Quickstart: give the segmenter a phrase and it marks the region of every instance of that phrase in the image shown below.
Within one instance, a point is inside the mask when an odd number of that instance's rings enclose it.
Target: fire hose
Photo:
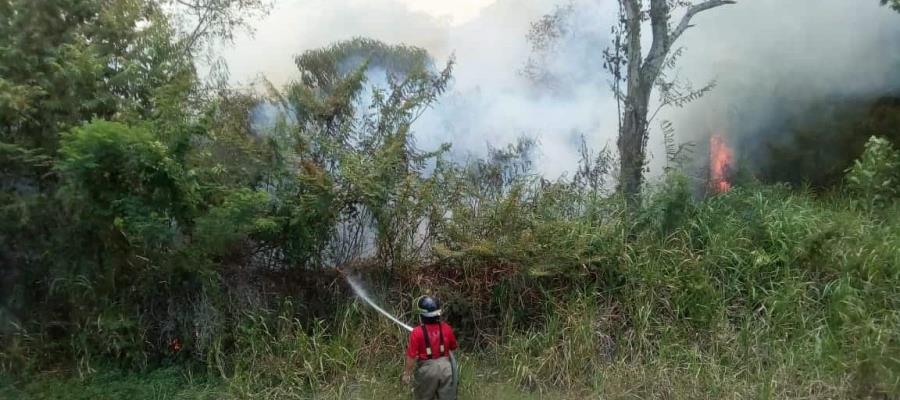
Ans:
[[[379,306],[369,297],[367,293],[357,281],[339,269],[338,270],[345,278],[345,279],[359,298],[363,299],[367,304],[384,316],[404,329],[408,332],[412,332],[413,328],[392,315]],[[451,364],[452,379],[454,390],[458,392],[459,382],[459,370],[457,361],[452,351],[449,351],[449,360]]]

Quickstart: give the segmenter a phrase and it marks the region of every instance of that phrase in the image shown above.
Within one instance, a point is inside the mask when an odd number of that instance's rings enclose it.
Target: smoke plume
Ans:
[[[610,29],[616,18],[615,0],[469,0],[462,3],[463,11],[453,16],[439,16],[452,8],[398,0],[318,0],[295,2],[281,0],[270,17],[258,24],[255,38],[240,39],[226,54],[235,81],[248,82],[261,73],[278,85],[294,78],[293,56],[303,51],[358,36],[424,47],[434,56],[439,65],[454,53],[457,61],[452,89],[413,126],[420,147],[432,148],[443,142],[452,142],[455,156],[483,155],[488,145],[502,146],[523,135],[535,138],[541,146],[535,165],[550,179],[574,171],[580,135],[593,147],[614,146],[617,126],[616,104],[609,86],[610,75],[603,70],[601,53],[610,42]],[[870,0],[742,0],[737,5],[718,8],[699,15],[679,44],[686,48],[675,70],[669,72],[700,86],[714,79],[718,86],[711,93],[681,109],[666,109],[651,125],[651,169],[658,171],[664,159],[659,121],[671,120],[679,141],[705,141],[714,130],[721,129],[740,146],[749,147],[771,137],[788,115],[804,114],[814,102],[839,98],[875,98],[900,89],[900,15]],[[571,8],[562,37],[548,50],[536,56],[526,36],[532,23],[560,6]],[[554,78],[551,85],[540,84],[522,73],[530,59]]]

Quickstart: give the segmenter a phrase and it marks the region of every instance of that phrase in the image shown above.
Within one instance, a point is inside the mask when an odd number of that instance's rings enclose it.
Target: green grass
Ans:
[[[688,351],[681,361],[614,362],[589,372],[594,380],[594,387],[579,385],[563,388],[537,388],[529,390],[514,383],[515,377],[489,364],[495,363],[463,357],[463,373],[460,400],[565,399],[598,398],[611,399],[780,399],[863,398],[827,382],[793,380],[789,365],[779,366],[769,372],[753,375],[745,367],[731,368],[706,359],[698,351]],[[370,368],[351,371],[336,381],[312,391],[285,382],[254,390],[243,386],[240,380],[209,379],[193,375],[178,367],[160,369],[142,374],[126,374],[109,371],[100,372],[86,379],[49,374],[32,377],[25,382],[3,378],[0,399],[117,399],[140,400],[187,399],[361,399],[381,400],[411,398],[410,389],[400,382],[398,362],[381,368]]]
[[[198,375],[180,367],[160,368],[146,373],[126,373],[108,370],[96,373],[83,379],[60,373],[46,373],[17,380],[8,376],[0,377],[0,399],[66,400],[99,400],[103,399],[152,400],[197,399],[220,399],[224,394],[224,385],[216,379],[209,379],[203,374]]]
[[[25,380],[16,380],[8,376],[0,376],[0,399],[68,400],[95,399],[159,400],[170,399],[312,398],[333,399],[393,399],[410,397],[411,389],[402,384],[398,374],[387,375],[376,369],[352,371],[339,382],[332,383],[312,392],[286,382],[255,390],[243,386],[242,380],[207,379],[200,376],[193,376],[179,366],[155,370],[141,374],[128,374],[111,371],[99,372],[87,378],[67,377],[60,373],[32,376]],[[498,373],[476,373],[472,365],[465,365],[460,399],[566,399],[565,393],[525,393],[511,384],[497,381]],[[387,369],[399,371],[398,365]]]

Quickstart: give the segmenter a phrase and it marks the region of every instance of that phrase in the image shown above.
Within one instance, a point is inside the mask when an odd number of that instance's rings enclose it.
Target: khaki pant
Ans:
[[[456,400],[456,389],[453,381],[451,364],[449,358],[442,357],[437,359],[418,361],[417,367],[415,372],[414,395],[414,400]]]

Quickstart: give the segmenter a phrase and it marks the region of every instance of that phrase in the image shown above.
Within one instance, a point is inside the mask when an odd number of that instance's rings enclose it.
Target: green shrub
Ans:
[[[856,197],[857,201],[867,207],[876,206],[882,206],[889,203],[900,196],[900,152],[893,148],[890,141],[873,135],[866,144],[864,153],[846,172],[847,189]]]
[[[97,120],[74,130],[62,139],[61,159],[57,166],[65,181],[67,198],[74,206],[83,210],[89,220],[99,224],[98,229],[116,229],[121,231],[127,240],[137,245],[157,246],[172,245],[179,222],[184,225],[196,203],[193,184],[183,168],[170,157],[165,146],[144,128],[130,127],[119,123]]]

